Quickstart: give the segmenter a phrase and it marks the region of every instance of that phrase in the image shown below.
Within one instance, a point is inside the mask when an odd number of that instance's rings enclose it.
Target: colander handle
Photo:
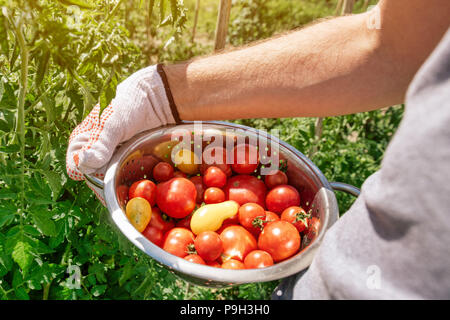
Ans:
[[[352,195],[356,197],[358,197],[360,194],[360,189],[356,187],[349,184],[344,183],[340,182],[330,182],[332,188],[337,191],[341,191]]]
[[[94,176],[86,174],[84,174],[85,179],[90,182],[94,186],[103,190],[104,188],[104,184],[103,180],[100,179]]]

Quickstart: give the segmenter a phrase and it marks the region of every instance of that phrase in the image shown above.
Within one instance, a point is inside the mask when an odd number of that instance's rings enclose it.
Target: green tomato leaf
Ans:
[[[92,295],[96,297],[97,297],[103,294],[106,290],[107,286],[105,285],[95,285],[91,290]]]
[[[12,255],[13,260],[17,263],[24,272],[26,272],[29,268],[33,260],[32,251],[32,247],[26,242],[22,241],[18,241],[15,246],[13,250]]]
[[[42,209],[37,209],[39,210],[34,210],[31,212],[33,220],[38,228],[43,234],[47,236],[54,237],[58,234],[55,222],[51,219],[52,213],[51,211],[46,211]]]
[[[17,298],[21,300],[30,300],[30,298],[26,290],[22,287],[16,287],[18,288],[14,288],[14,292]]]
[[[57,200],[59,194],[63,187],[63,180],[65,183],[65,179],[58,173],[54,171],[43,171],[44,176],[45,176],[50,188],[52,192],[52,195],[53,201]]]

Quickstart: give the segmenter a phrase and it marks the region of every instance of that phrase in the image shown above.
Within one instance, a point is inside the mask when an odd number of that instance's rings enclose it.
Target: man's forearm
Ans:
[[[411,78],[418,66],[414,65],[400,69],[396,67],[401,56],[392,54],[389,49],[390,43],[380,45],[386,38],[381,36],[381,30],[367,27],[369,13],[357,15],[337,18],[321,22],[307,28],[248,47],[179,64],[166,66],[165,69],[181,119],[190,120],[228,119],[266,117],[325,116],[346,114],[371,110],[403,102],[405,92]]]

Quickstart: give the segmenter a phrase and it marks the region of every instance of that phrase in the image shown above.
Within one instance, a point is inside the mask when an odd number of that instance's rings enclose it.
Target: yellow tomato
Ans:
[[[181,171],[187,174],[196,174],[199,170],[199,165],[200,163],[199,159],[195,153],[188,149],[184,149],[175,150],[172,159],[175,166]]]
[[[172,162],[171,155],[172,149],[180,142],[175,140],[169,140],[171,141],[166,141],[159,144],[154,147],[152,154],[164,161],[173,164]]]
[[[151,219],[152,214],[152,210],[150,204],[146,199],[139,197],[135,197],[128,201],[126,208],[126,215],[131,223],[139,232],[143,232]]]
[[[204,231],[215,231],[219,229],[222,225],[223,221],[237,214],[239,208],[239,204],[235,201],[229,200],[221,203],[205,205],[196,210],[192,216],[190,226],[193,233],[197,235]]]

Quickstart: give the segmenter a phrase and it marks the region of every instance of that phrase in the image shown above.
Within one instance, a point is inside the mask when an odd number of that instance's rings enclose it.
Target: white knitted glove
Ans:
[[[115,97],[99,117],[100,106],[96,105],[87,117],[74,130],[70,135],[68,148],[66,156],[66,166],[69,177],[75,180],[84,180],[83,174],[93,174],[99,178],[103,178],[108,163],[118,144],[131,138],[135,135],[143,131],[165,125],[174,123],[178,115],[173,115],[162,79],[156,65],[154,65],[138,71],[118,85]],[[88,183],[104,205],[104,201],[101,196],[102,192]]]

